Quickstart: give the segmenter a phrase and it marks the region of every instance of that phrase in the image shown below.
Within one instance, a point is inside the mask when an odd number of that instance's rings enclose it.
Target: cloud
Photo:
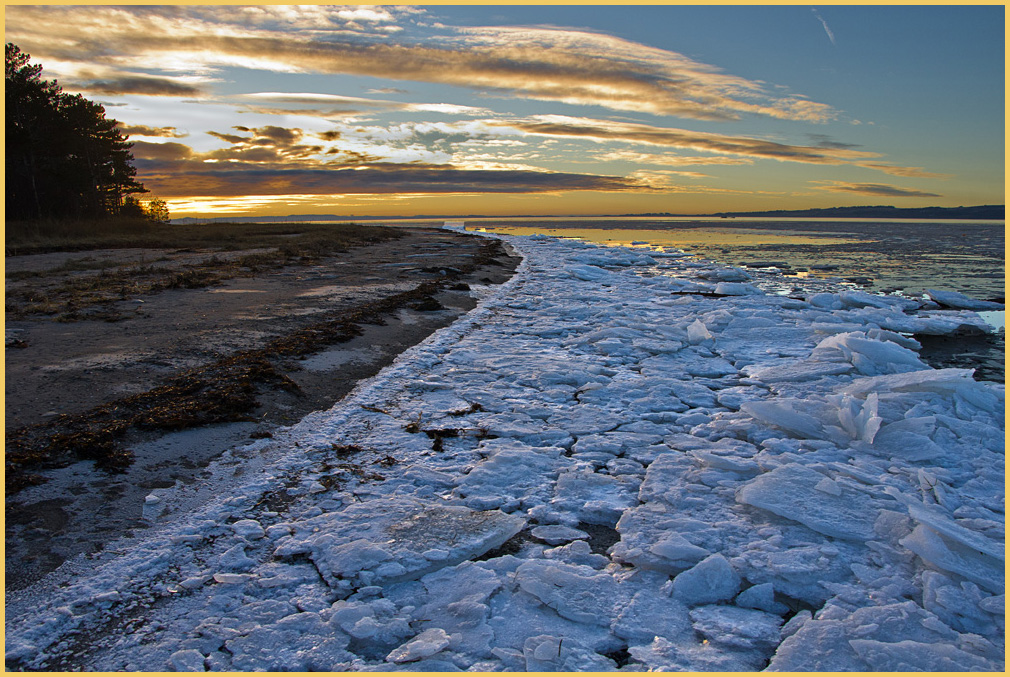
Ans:
[[[739,157],[713,156],[687,156],[667,154],[653,154],[630,151],[613,151],[594,157],[600,161],[615,161],[664,166],[720,165],[750,165],[754,163],[754,159]]]
[[[819,20],[823,27],[832,45],[836,45],[835,37],[833,33],[827,23],[825,19],[819,13],[816,8],[810,8],[815,17]]]
[[[642,191],[650,188],[637,180],[620,177],[513,170],[497,171],[460,169],[450,165],[412,165],[377,163],[355,167],[333,168],[265,168],[244,163],[209,163],[202,162],[164,163],[139,160],[138,166],[146,185],[157,194],[166,197],[189,196],[223,196],[301,194],[363,194],[530,193],[547,193],[565,191]]]
[[[132,153],[139,164],[144,161],[153,162],[172,162],[194,158],[194,152],[190,147],[184,144],[173,142],[154,143],[142,141],[133,141]]]
[[[175,80],[164,78],[141,76],[125,76],[107,80],[99,80],[72,84],[67,88],[105,95],[135,95],[158,96],[191,97],[200,95],[206,92],[203,88]]]
[[[490,115],[494,113],[487,108],[445,103],[412,103],[328,94],[304,92],[298,93],[266,92],[258,92],[240,95],[242,99],[273,101],[290,104],[298,104],[317,105],[321,103],[344,104],[391,110],[435,112],[453,115]],[[298,114],[298,109],[288,109]]]
[[[389,31],[374,31],[381,21],[398,19],[393,9],[358,9],[254,7],[50,7],[10,6],[6,12],[6,35],[40,58],[90,62],[138,70],[153,69],[205,74],[232,66],[291,73],[346,74],[448,84],[499,96],[605,107],[616,110],[708,120],[733,120],[749,114],[816,122],[831,120],[837,113],[830,106],[799,97],[770,92],[763,83],[723,73],[719,69],[676,53],[597,33],[553,28],[489,27],[446,29],[421,43],[391,41]]]
[[[136,142],[134,152],[138,173],[147,187],[162,196],[217,196],[295,194],[355,194],[536,193],[581,190],[606,191],[647,191],[652,189],[648,183],[633,177],[605,176],[548,171],[498,162],[471,162],[465,158],[454,164],[440,164],[420,161],[392,162],[369,152],[346,145],[342,131],[312,133],[296,128],[234,126],[238,134],[210,132],[215,137],[228,143],[228,147],[199,153],[183,144],[172,142],[160,143]],[[428,149],[411,144],[405,150],[414,157],[434,156]],[[320,144],[302,143],[309,138],[320,139]],[[408,134],[417,133],[417,127],[408,127]]]
[[[601,142],[614,141],[680,148],[739,156],[828,165],[849,164],[857,160],[879,157],[877,153],[847,149],[793,145],[753,138],[701,132],[631,123],[562,116],[547,115],[516,121],[489,121],[489,124],[516,129],[529,134],[551,137],[583,138]]]
[[[906,167],[896,166],[884,163],[859,163],[858,166],[870,169],[878,170],[891,175],[909,178],[921,178],[944,179],[952,178],[953,175],[926,171],[920,167]]]
[[[816,146],[825,148],[848,149],[861,147],[857,144],[851,144],[835,141],[827,135],[823,134],[818,134],[808,133],[807,136]]]
[[[189,135],[186,133],[179,133],[176,127],[154,127],[142,125],[127,125],[120,123],[118,126],[121,131],[128,136],[164,137],[169,138],[181,138]]]
[[[854,193],[862,195],[892,197],[943,197],[938,194],[903,188],[886,184],[862,183],[852,183],[837,181],[815,181],[814,183],[825,184],[816,187],[821,190],[844,193]]]

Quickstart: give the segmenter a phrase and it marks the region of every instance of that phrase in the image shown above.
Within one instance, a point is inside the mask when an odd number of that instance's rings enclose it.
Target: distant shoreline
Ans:
[[[187,217],[172,219],[172,224],[213,223],[231,222],[240,223],[342,221],[362,221],[400,219],[411,220],[432,219],[521,218],[624,218],[641,217],[674,218],[822,218],[843,219],[892,218],[928,220],[951,219],[986,220],[1003,220],[1005,216],[1005,205],[981,205],[977,206],[947,208],[939,207],[913,208],[899,208],[891,206],[872,206],[840,207],[800,210],[782,210],[743,212],[724,212],[709,214],[648,213],[583,215],[544,215],[526,214],[496,215],[478,214],[456,215],[439,214],[367,216],[321,214],[310,214],[275,216],[212,217]]]

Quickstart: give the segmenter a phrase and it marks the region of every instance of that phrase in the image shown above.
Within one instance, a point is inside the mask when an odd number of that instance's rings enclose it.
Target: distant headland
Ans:
[[[999,220],[1004,219],[1005,205],[986,205],[948,208],[938,207],[912,208],[900,208],[892,206],[880,205],[822,208],[795,210],[783,210],[740,212],[724,212],[705,215],[730,218],[737,217],[855,218],[896,218],[919,219],[970,219]],[[688,216],[669,214],[637,214],[634,216]]]

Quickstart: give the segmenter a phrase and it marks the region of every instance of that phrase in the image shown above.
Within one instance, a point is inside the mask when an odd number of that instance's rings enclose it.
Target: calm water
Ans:
[[[625,246],[635,243],[676,247],[698,256],[728,264],[755,267],[774,265],[791,276],[830,278],[852,282],[869,290],[919,295],[927,288],[950,289],[979,299],[1003,301],[1005,290],[1005,227],[1003,222],[879,220],[874,221],[778,219],[653,219],[640,217],[625,219],[474,219],[465,221],[468,230],[479,229],[512,234],[540,233],[565,237],[576,237],[599,243]]]

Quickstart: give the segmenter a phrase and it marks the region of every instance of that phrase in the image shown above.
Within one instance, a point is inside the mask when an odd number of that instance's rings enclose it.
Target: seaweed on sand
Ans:
[[[49,422],[8,430],[6,437],[6,490],[9,495],[25,487],[45,481],[37,472],[42,469],[60,467],[81,460],[94,460],[99,468],[112,472],[123,471],[133,462],[133,454],[122,445],[130,430],[178,430],[222,422],[257,421],[251,415],[259,405],[256,397],[263,388],[278,388],[297,393],[298,386],[274,365],[275,360],[312,354],[334,344],[348,341],[362,333],[361,323],[381,323],[384,315],[431,297],[462,276],[482,266],[498,263],[493,257],[504,254],[497,239],[483,245],[468,264],[409,290],[334,313],[331,317],[276,339],[259,349],[242,351],[209,364],[179,373],[160,386],[145,392],[112,401],[78,414],[64,414]]]

